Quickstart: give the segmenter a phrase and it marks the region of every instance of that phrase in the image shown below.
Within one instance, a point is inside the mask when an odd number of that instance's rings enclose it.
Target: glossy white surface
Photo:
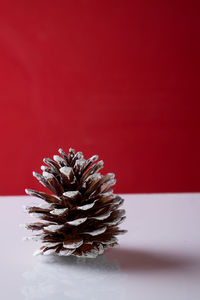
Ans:
[[[102,299],[139,300],[196,300],[200,299],[200,194],[130,195],[123,196],[126,200],[124,206],[127,212],[127,219],[120,227],[128,229],[128,234],[119,237],[121,247],[109,250],[104,255],[94,259],[77,259],[73,257],[33,257],[32,253],[38,246],[38,242],[23,242],[22,237],[26,235],[26,230],[17,225],[32,220],[23,212],[22,205],[29,205],[32,201],[30,197],[0,197],[1,205],[1,216],[0,220],[1,236],[0,258],[1,262],[0,277],[1,299],[29,300],[46,299],[50,300],[55,299],[79,299],[98,300]]]

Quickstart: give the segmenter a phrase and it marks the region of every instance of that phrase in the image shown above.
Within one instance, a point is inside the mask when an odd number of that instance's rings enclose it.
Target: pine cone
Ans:
[[[37,234],[29,237],[26,239],[41,240],[43,245],[34,255],[41,254],[47,255],[50,254],[56,254],[65,256],[74,255],[80,257],[95,257],[104,252],[104,249],[117,245],[117,240],[116,236],[127,231],[118,229],[118,226],[125,218],[125,211],[117,209],[123,202],[123,198],[113,194],[113,190],[109,189],[115,184],[114,174],[110,173],[104,176],[99,173],[99,170],[103,168],[103,161],[93,163],[99,159],[97,155],[92,156],[90,159],[86,160],[81,152],[76,152],[70,148],[67,156],[62,149],[58,149],[61,156],[55,155],[53,160],[45,157],[44,162],[48,166],[42,166],[43,175],[33,172],[33,174],[39,181],[43,185],[49,189],[54,195],[51,195],[34,190],[26,189],[27,194],[43,199],[45,203],[39,206],[25,207],[27,212],[37,217],[45,222],[37,222],[25,225],[27,229],[29,229],[40,232]]]

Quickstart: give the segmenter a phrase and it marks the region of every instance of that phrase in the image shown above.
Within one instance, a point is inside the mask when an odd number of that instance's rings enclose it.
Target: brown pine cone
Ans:
[[[103,168],[103,161],[93,163],[99,159],[97,155],[92,156],[90,159],[86,160],[81,152],[76,152],[70,148],[67,156],[62,149],[58,149],[61,156],[55,155],[53,160],[48,158],[43,161],[48,166],[42,166],[43,174],[33,173],[40,183],[49,189],[54,195],[50,195],[42,192],[26,189],[27,194],[43,199],[45,203],[38,206],[26,207],[26,211],[44,221],[27,224],[25,228],[40,232],[37,234],[26,239],[41,240],[43,246],[34,254],[45,254],[43,255],[54,254],[67,256],[72,255],[82,257],[95,257],[104,252],[104,249],[117,245],[117,240],[116,236],[126,232],[126,230],[121,230],[117,227],[125,218],[125,211],[118,209],[124,200],[117,195],[114,195],[111,188],[115,183],[114,174],[109,173],[104,176],[99,173],[99,170]]]

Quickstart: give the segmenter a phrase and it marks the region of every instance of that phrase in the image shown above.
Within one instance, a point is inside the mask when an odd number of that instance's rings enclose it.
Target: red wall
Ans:
[[[118,180],[116,192],[183,192],[200,191],[200,101],[199,97],[200,79],[200,36],[199,1],[177,1],[173,0],[155,1],[144,0],[136,1],[49,1],[6,1],[0,4],[0,91],[1,111],[0,115],[1,137],[1,151],[0,194],[23,194],[25,187],[39,188],[39,185],[32,176],[32,170],[38,171],[44,157],[53,155],[60,146],[66,149],[70,147],[83,151],[87,157],[97,153],[105,162],[105,172],[115,172]]]

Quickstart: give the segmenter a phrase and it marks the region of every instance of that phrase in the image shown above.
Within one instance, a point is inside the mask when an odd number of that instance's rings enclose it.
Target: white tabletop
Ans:
[[[1,236],[1,250],[0,291],[1,299],[29,300],[46,299],[50,300],[77,299],[98,300],[102,299],[167,300],[200,300],[200,194],[178,194],[130,195],[122,195],[125,199],[125,207],[127,214],[127,219],[120,227],[128,229],[128,233],[119,237],[121,247],[108,250],[105,254],[95,259],[77,259],[73,257],[33,257],[32,252],[39,246],[37,242],[23,242],[22,237],[26,235],[26,230],[17,225],[31,220],[30,216],[23,213],[22,206],[33,202],[30,197],[0,197],[1,205],[1,216],[0,220]]]

